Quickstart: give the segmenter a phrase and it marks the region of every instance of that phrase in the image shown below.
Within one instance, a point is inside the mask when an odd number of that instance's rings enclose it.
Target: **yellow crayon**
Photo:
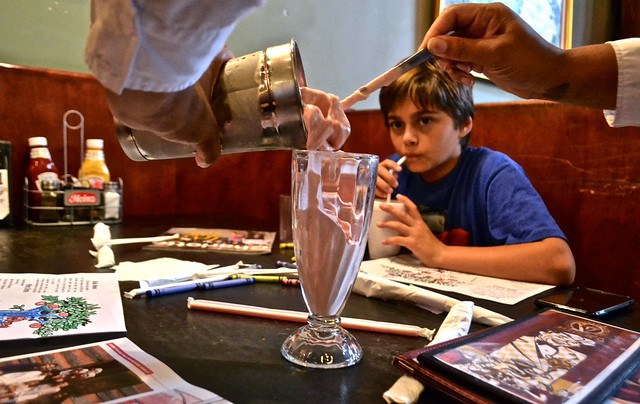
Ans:
[[[256,276],[248,275],[232,275],[228,278],[233,279],[243,279],[252,278],[257,282],[261,282],[276,283],[288,279],[286,276],[266,275],[260,275]]]
[[[294,248],[294,243],[292,242],[286,242],[284,243],[280,243],[280,247],[281,249],[290,248]]]

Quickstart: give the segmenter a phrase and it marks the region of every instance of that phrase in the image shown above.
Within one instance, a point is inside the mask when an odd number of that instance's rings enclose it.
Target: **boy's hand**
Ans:
[[[436,258],[447,247],[433,233],[424,221],[416,205],[406,196],[398,194],[397,199],[405,205],[406,210],[386,204],[381,204],[380,208],[396,217],[399,221],[391,221],[381,222],[379,227],[395,229],[400,235],[383,240],[383,244],[393,244],[402,246],[408,249],[424,264],[428,266],[435,266]]]
[[[398,185],[396,171],[401,171],[402,167],[392,160],[386,159],[379,164],[378,173],[376,184],[376,197],[382,198],[386,198],[389,193],[390,195]]]

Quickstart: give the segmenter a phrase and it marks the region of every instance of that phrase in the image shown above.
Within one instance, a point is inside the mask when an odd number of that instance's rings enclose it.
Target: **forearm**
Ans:
[[[587,107],[616,110],[616,103],[618,72],[616,57],[612,46],[608,44],[600,44],[575,48],[564,51],[559,58],[558,62],[552,65],[548,73],[553,79],[549,81],[547,88],[542,90],[540,98],[553,101],[557,101]]]
[[[575,263],[570,248],[564,240],[557,238],[549,238],[541,241],[529,243],[487,247],[476,247],[442,246],[436,255],[415,253],[425,265],[429,266],[494,277],[508,279],[558,285],[567,285],[572,283],[575,275]]]
[[[460,4],[447,7],[430,28],[420,47],[427,47],[457,80],[466,84],[473,83],[472,69],[484,74],[502,89],[526,99],[543,99],[602,109],[616,109],[616,101],[618,70],[615,52],[610,44],[589,45],[566,50],[559,49],[546,41],[508,7],[500,3],[485,4]],[[451,30],[455,31],[455,35],[445,36]]]

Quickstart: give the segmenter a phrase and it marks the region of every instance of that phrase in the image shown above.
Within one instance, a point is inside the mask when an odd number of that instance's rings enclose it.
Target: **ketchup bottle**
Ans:
[[[48,148],[48,143],[46,137],[30,137],[28,141],[30,148],[30,161],[27,169],[27,173],[29,196],[29,218],[34,221],[40,221],[39,209],[33,209],[41,206],[41,196],[42,189],[41,182],[44,180],[59,181],[59,172],[55,164],[52,160],[50,152]]]

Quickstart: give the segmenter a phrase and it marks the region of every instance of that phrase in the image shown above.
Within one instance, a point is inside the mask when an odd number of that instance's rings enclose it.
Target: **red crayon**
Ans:
[[[284,279],[280,281],[283,285],[292,286],[298,286],[300,285],[300,281],[297,279]]]

